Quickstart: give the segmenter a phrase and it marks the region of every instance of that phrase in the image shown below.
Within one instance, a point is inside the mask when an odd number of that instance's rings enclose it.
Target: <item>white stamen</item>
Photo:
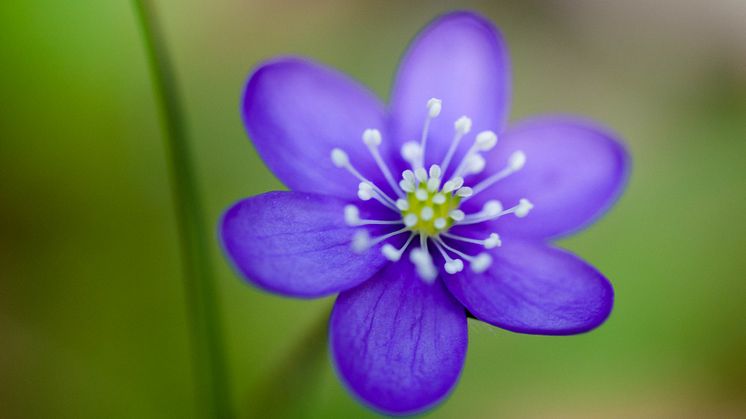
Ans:
[[[441,177],[442,171],[440,166],[436,164],[434,164],[430,166],[429,173],[430,178],[436,178],[440,179]]]
[[[503,206],[501,202],[496,200],[488,200],[483,206],[481,214],[488,217],[493,217],[499,215],[503,210]]]
[[[390,198],[384,194],[373,184],[367,181],[364,181],[359,184],[357,196],[364,201],[368,201],[371,199],[375,199],[382,204],[393,211],[398,213],[399,211],[396,206],[396,203]]]
[[[414,192],[416,185],[412,182],[411,181],[406,179],[402,179],[399,183],[400,188],[404,191],[408,193]]]
[[[516,217],[521,218],[525,217],[530,211],[534,206],[533,205],[530,201],[524,198],[523,198],[519,200],[519,204],[515,207],[515,213]]]
[[[482,155],[478,154],[473,154],[468,160],[465,165],[464,170],[465,174],[478,174],[484,169],[486,165],[486,161]]]
[[[475,140],[475,144],[480,151],[487,151],[491,149],[496,145],[498,140],[497,136],[494,132],[490,131],[483,131],[477,135]]]
[[[485,190],[497,182],[522,169],[526,162],[526,156],[524,152],[519,150],[511,154],[508,160],[508,164],[505,168],[483,180],[475,186],[473,187],[475,195]]]
[[[403,219],[404,223],[406,227],[410,228],[417,224],[418,220],[417,216],[414,214],[407,214]]]
[[[427,189],[431,192],[436,192],[438,189],[440,185],[440,179],[435,177],[433,177],[427,180]]]
[[[425,281],[430,283],[434,281],[437,276],[437,270],[434,265],[429,252],[421,247],[413,249],[410,253],[410,259],[415,266],[418,274]]]
[[[447,223],[445,219],[443,218],[436,218],[433,223],[436,229],[441,230],[446,227]]]
[[[415,171],[414,173],[417,180],[417,181],[422,182],[426,182],[428,179],[428,173],[424,167],[418,167]]]
[[[421,210],[420,214],[420,218],[425,221],[427,221],[431,220],[434,215],[434,209],[428,206],[426,206]]]
[[[391,237],[401,234],[408,231],[407,226],[398,230],[373,238],[371,238],[367,230],[363,229],[357,230],[353,236],[352,245],[352,249],[356,252],[360,253]]]
[[[490,265],[492,261],[492,257],[486,253],[481,253],[476,256],[471,256],[464,253],[448,245],[439,237],[435,237],[434,241],[453,253],[460,256],[464,259],[470,262],[470,266],[472,270],[476,273],[480,273],[485,271]]]
[[[396,204],[397,208],[401,211],[405,211],[409,209],[410,207],[409,203],[407,200],[403,199],[398,199],[396,202]]]
[[[472,120],[464,115],[455,121],[454,126],[455,132],[454,137],[449,148],[445,157],[442,163],[442,170],[444,174],[446,171],[461,140],[463,136],[471,130]]]
[[[415,142],[410,141],[403,144],[401,150],[401,155],[403,159],[409,163],[413,167],[418,167],[419,163],[422,153],[421,146]]]
[[[428,114],[430,118],[434,118],[438,116],[440,114],[442,107],[442,101],[436,98],[432,98],[427,101]]]
[[[482,273],[488,269],[492,262],[492,257],[487,253],[480,253],[471,261],[470,266],[471,270],[476,273]]]
[[[414,172],[408,169],[402,172],[402,178],[414,184],[416,183],[416,178]]]
[[[387,243],[383,246],[381,250],[383,255],[390,261],[394,262],[398,261],[415,236],[412,232],[409,237],[402,247],[398,249],[392,245]]]
[[[518,170],[522,169],[525,164],[526,160],[526,156],[524,152],[519,150],[511,154],[509,158],[508,163],[509,167],[514,171],[518,171]]]
[[[364,201],[367,201],[373,198],[374,194],[373,188],[370,184],[365,182],[360,182],[362,183],[359,183],[358,193],[357,194],[360,199]]]
[[[416,199],[422,202],[426,201],[427,200],[429,195],[427,191],[424,189],[419,188],[415,193],[415,195]]]
[[[441,254],[445,260],[444,268],[446,272],[452,275],[459,272],[463,270],[463,261],[459,259],[455,259],[450,257],[442,246],[441,242],[434,240],[435,245],[438,250]]]
[[[472,196],[473,192],[472,188],[468,187],[462,187],[456,191],[456,195],[463,198],[463,197],[467,197]]]
[[[380,130],[372,129],[366,129],[362,134],[363,141],[367,146],[377,165],[394,192],[400,197],[404,196],[402,192],[398,187],[390,170],[385,162],[382,158],[378,149],[378,147],[382,142]]]
[[[465,217],[465,213],[461,210],[455,209],[457,210],[454,210],[450,211],[449,216],[455,221],[462,221]]]
[[[442,192],[445,193],[449,193],[454,190],[460,188],[463,184],[463,178],[459,177],[455,177],[443,184]]]
[[[496,233],[491,233],[488,238],[484,240],[484,246],[486,249],[490,249],[501,246],[502,244],[501,240],[498,234]]]
[[[441,234],[445,237],[450,238],[454,240],[481,245],[486,249],[490,249],[501,246],[501,241],[499,237],[496,233],[491,233],[488,238],[481,240],[457,235],[450,233],[446,232]]]
[[[440,193],[433,195],[432,201],[435,205],[436,204],[440,205],[445,203],[446,201],[446,197],[444,194]]]
[[[418,168],[424,166],[424,161],[429,128],[431,120],[439,115],[441,111],[442,105],[442,101],[435,98],[431,98],[427,103],[428,113],[423,126],[420,143],[420,153],[418,163]]]
[[[360,221],[359,210],[356,206],[352,205],[346,205],[344,208],[344,218],[347,225],[352,226],[357,225]]]
[[[339,168],[343,168],[349,164],[349,158],[346,152],[338,148],[334,148],[331,152],[331,159],[334,165]]]

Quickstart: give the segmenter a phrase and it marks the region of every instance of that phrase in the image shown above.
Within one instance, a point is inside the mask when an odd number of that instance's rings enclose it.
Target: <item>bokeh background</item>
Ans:
[[[352,75],[386,99],[398,59],[417,30],[439,13],[463,7],[480,11],[501,26],[511,50],[514,79],[513,121],[532,114],[563,111],[586,115],[608,124],[625,137],[635,163],[627,192],[606,218],[562,244],[603,270],[616,286],[616,307],[607,323],[592,333],[571,337],[544,337],[513,334],[470,321],[470,349],[459,386],[430,417],[746,417],[746,24],[746,3],[740,0],[694,1],[515,1],[511,2],[166,0],[156,2],[182,90],[197,173],[207,212],[210,238],[222,210],[239,198],[283,187],[262,164],[243,130],[237,106],[244,81],[258,61],[287,52],[309,56]],[[197,418],[186,309],[168,165],[140,31],[130,1],[0,1],[0,418]],[[215,261],[235,409],[241,417],[252,417],[256,400],[309,329],[322,320],[333,300],[300,301],[271,296],[248,286],[229,269],[214,238],[209,247]],[[297,406],[277,405],[276,415],[315,417],[374,417],[343,389],[325,356],[280,388]]]

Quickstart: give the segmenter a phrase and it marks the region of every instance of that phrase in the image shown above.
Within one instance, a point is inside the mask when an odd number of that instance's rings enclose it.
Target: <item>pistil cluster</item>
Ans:
[[[479,245],[489,250],[501,245],[500,236],[494,232],[483,238],[465,237],[448,232],[453,226],[484,223],[510,214],[520,217],[525,217],[534,206],[526,199],[521,199],[513,207],[505,209],[500,201],[488,200],[478,212],[467,214],[459,208],[462,203],[524,167],[526,156],[522,151],[514,152],[503,169],[470,186],[464,185],[469,178],[482,172],[487,164],[482,154],[492,149],[498,142],[497,134],[489,130],[477,133],[471,146],[449,176],[445,179],[456,151],[463,137],[470,132],[472,123],[465,115],[454,122],[454,137],[446,154],[440,164],[431,164],[427,169],[424,160],[430,122],[440,114],[442,103],[437,98],[427,101],[427,114],[419,142],[406,142],[401,148],[401,155],[412,167],[403,171],[397,181],[379,152],[382,136],[377,129],[366,129],[361,137],[396,197],[391,197],[377,185],[366,178],[352,165],[346,152],[338,148],[331,150],[331,159],[336,166],[345,169],[360,181],[357,196],[364,201],[375,200],[398,215],[397,219],[385,220],[362,219],[358,208],[354,205],[345,206],[345,222],[351,226],[381,225],[394,227],[393,231],[372,238],[365,227],[358,230],[352,240],[352,248],[360,253],[395,236],[409,235],[403,245],[398,248],[387,242],[381,248],[382,254],[391,261],[399,261],[417,237],[417,243],[409,253],[409,259],[415,266],[420,277],[426,281],[433,281],[439,272],[434,264],[429,244],[443,257],[443,270],[450,275],[464,270],[464,260],[469,264],[471,270],[478,273],[487,269],[493,261],[487,252],[470,255],[459,249],[464,242]]]

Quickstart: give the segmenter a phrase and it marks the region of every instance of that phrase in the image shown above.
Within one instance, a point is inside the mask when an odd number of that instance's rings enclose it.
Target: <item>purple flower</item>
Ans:
[[[366,403],[384,413],[403,414],[421,411],[443,399],[453,387],[462,369],[467,345],[467,315],[507,330],[528,334],[565,335],[589,331],[605,321],[613,305],[613,289],[602,274],[579,258],[547,243],[582,228],[605,211],[622,192],[629,160],[616,136],[591,122],[563,116],[534,118],[506,129],[510,90],[509,58],[503,38],[493,24],[472,13],[458,12],[438,18],[416,37],[400,66],[388,109],[368,91],[340,73],[301,58],[281,58],[263,64],[250,76],[243,100],[243,116],[249,134],[263,160],[292,191],[267,193],[240,201],[228,210],[221,224],[224,248],[236,268],[252,283],[270,292],[307,299],[339,292],[330,321],[330,346],[336,369],[351,391]]]

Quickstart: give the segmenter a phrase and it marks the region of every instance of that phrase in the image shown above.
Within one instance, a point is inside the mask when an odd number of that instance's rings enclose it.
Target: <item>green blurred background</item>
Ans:
[[[243,83],[256,62],[280,54],[303,54],[345,71],[386,99],[397,62],[411,36],[438,13],[458,8],[477,9],[501,26],[511,49],[514,79],[513,120],[541,112],[574,112],[605,122],[623,135],[635,160],[631,181],[621,201],[603,220],[562,244],[606,272],[616,288],[616,308],[607,323],[593,333],[572,337],[543,337],[514,334],[471,321],[469,350],[463,376],[450,398],[431,417],[746,417],[746,25],[746,1],[517,1],[511,2],[164,0],[157,4],[183,93],[199,183],[203,191],[211,237],[222,210],[236,199],[282,187],[258,158],[242,128],[238,105]],[[196,418],[186,307],[166,153],[139,29],[130,1],[0,1],[0,418]],[[214,239],[210,246],[215,260],[235,408],[241,417],[252,417],[255,396],[310,327],[319,322],[333,300],[300,301],[271,296],[249,287],[230,270]],[[373,417],[342,388],[325,357],[311,384],[287,382],[286,392],[299,392],[300,409],[277,409],[277,413],[315,417]]]

